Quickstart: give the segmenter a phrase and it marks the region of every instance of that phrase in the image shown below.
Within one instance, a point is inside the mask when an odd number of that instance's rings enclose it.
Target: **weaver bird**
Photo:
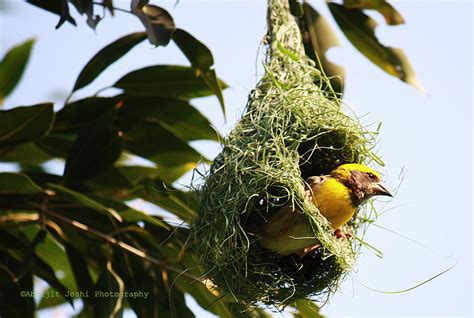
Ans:
[[[309,177],[306,181],[305,199],[310,200],[314,203],[321,213],[329,222],[337,238],[344,238],[351,235],[343,233],[341,227],[351,219],[360,205],[368,199],[376,195],[392,196],[381,180],[380,174],[369,167],[359,164],[343,164],[335,169],[329,175]],[[259,230],[261,237],[260,242],[263,247],[271,251],[284,255],[294,254],[302,256],[319,247],[319,243],[312,233],[309,218],[290,203],[287,203],[275,212],[263,226],[263,231]]]

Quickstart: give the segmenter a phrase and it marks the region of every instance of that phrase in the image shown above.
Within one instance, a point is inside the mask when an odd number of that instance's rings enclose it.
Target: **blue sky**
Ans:
[[[393,201],[379,203],[379,209],[385,212],[376,223],[405,236],[424,246],[377,227],[369,228],[367,240],[385,253],[381,260],[365,250],[354,271],[321,312],[329,317],[384,316],[472,316],[472,152],[473,148],[472,131],[472,3],[468,1],[398,1],[393,4],[408,22],[404,25],[389,28],[377,14],[372,15],[380,24],[376,34],[384,44],[404,49],[416,70],[419,81],[426,90],[426,95],[381,71],[356,51],[340,33],[342,47],[330,50],[329,57],[333,62],[345,66],[347,71],[345,100],[366,123],[383,122],[379,143],[379,152],[386,164],[382,171],[389,187],[399,189]],[[66,24],[59,30],[53,30],[58,17],[18,1],[6,1],[7,10],[0,14],[0,57],[10,47],[34,36],[37,40],[25,76],[15,91],[6,101],[6,107],[34,104],[43,101],[63,101],[85,63],[101,48],[124,34],[143,29],[137,18],[117,12],[117,17],[102,21],[94,33],[79,16],[76,20],[80,26],[76,28]],[[178,26],[188,31],[207,45],[213,52],[217,74],[231,86],[224,94],[229,116],[224,123],[216,98],[212,97],[195,100],[194,104],[224,133],[228,132],[239,118],[246,103],[248,93],[255,85],[262,71],[262,56],[257,54],[265,29],[266,1],[197,1],[181,0],[176,6],[174,2],[155,2],[169,10]],[[106,71],[89,87],[79,91],[75,98],[89,95],[113,82],[128,71],[152,64],[189,64],[173,43],[165,48],[153,48],[144,42]],[[385,291],[400,290],[410,287],[455,264],[453,269],[429,283],[410,292],[391,295],[374,292],[361,284]],[[194,146],[211,158],[219,152],[219,145],[209,142],[194,142]],[[322,1],[311,1],[313,5],[334,25],[329,12]],[[52,168],[61,171],[61,163],[55,163]],[[211,317],[199,311],[198,317]],[[117,1],[123,7],[129,1]],[[179,181],[186,184],[188,178]]]

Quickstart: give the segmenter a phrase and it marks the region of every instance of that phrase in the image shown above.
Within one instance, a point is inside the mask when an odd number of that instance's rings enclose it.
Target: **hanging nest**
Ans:
[[[327,79],[305,55],[298,26],[289,12],[288,0],[269,0],[269,36],[265,74],[257,86],[250,94],[246,112],[229,135],[224,139],[222,151],[215,159],[200,189],[200,207],[192,225],[193,248],[201,257],[201,264],[205,275],[239,302],[246,304],[263,303],[269,305],[285,305],[296,299],[329,295],[353,265],[360,246],[357,240],[337,240],[328,222],[313,204],[304,199],[305,181],[308,176],[327,174],[336,167],[344,163],[355,162],[367,164],[375,156],[370,152],[374,145],[374,136],[356,119],[346,114],[337,96],[322,89],[330,85]],[[278,208],[287,203],[299,208],[310,220],[312,231],[322,247],[302,257],[292,256],[282,256],[264,249],[259,243],[259,236],[249,229],[265,222]],[[364,224],[355,218],[347,224],[349,232],[356,233]]]

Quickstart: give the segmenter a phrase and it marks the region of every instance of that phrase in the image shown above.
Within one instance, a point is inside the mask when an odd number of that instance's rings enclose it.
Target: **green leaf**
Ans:
[[[157,65],[137,70],[129,73],[120,79],[113,85],[114,87],[124,89],[126,94],[132,96],[166,97],[175,98],[186,100],[199,97],[209,96],[214,94],[214,90],[210,89],[209,86],[202,77],[197,76],[194,69],[190,67],[173,65]],[[217,80],[220,87],[225,88],[228,87],[224,82]]]
[[[344,6],[350,9],[369,9],[376,10],[384,16],[385,20],[388,25],[397,25],[405,23],[404,19],[398,11],[385,0],[344,0]]]
[[[173,39],[176,44],[188,59],[191,63],[194,68],[204,70],[210,69],[214,63],[213,57],[211,51],[201,42],[187,32],[181,29],[177,28],[173,35]]]
[[[16,282],[14,273],[20,265],[19,261],[9,256],[5,253],[0,253],[0,274],[0,317],[18,317],[33,318],[35,313],[35,303],[33,295],[33,276],[30,274],[25,276]]]
[[[161,171],[167,174],[169,179],[172,179],[183,174],[191,169],[195,168],[202,159],[202,155],[186,143],[178,138],[172,133],[158,123],[154,123],[144,122],[140,127],[136,127],[124,133],[125,142],[124,147],[131,152],[156,163],[156,169],[167,169],[170,171]]]
[[[67,301],[62,297],[51,297],[51,295],[56,295],[56,290],[50,287],[48,288],[42,292],[42,297],[39,302],[37,308],[37,310],[41,310],[43,309],[55,307],[63,304]]]
[[[0,162],[15,162],[23,164],[32,165],[38,165],[52,158],[52,156],[44,151],[39,147],[32,142],[28,142],[30,143],[0,147]]]
[[[196,70],[197,75],[201,77],[217,97],[221,106],[224,115],[225,117],[225,107],[222,92],[223,87],[221,87],[216,75],[215,71],[211,69],[214,63],[213,57],[211,52],[205,45],[190,34],[183,30],[178,28],[173,35],[173,40],[191,63],[192,67]]]
[[[157,178],[165,181],[171,183],[188,171],[191,168],[185,165],[179,165],[181,166],[169,167],[157,167],[159,168],[140,166],[121,166],[113,167],[107,170],[102,174],[87,182],[87,186],[97,194],[97,195],[119,200],[129,200],[136,197],[135,191],[136,187],[140,187],[139,183],[148,178]]]
[[[195,316],[192,311],[188,308],[185,301],[184,294],[180,292],[176,289],[172,288],[169,293],[171,296],[170,302],[171,308],[171,317],[193,318],[195,318]]]
[[[84,126],[73,144],[67,157],[63,176],[66,184],[78,183],[86,180],[98,175],[113,165],[120,155],[122,150],[123,141],[122,132],[117,129],[114,124],[116,112],[113,110],[104,114],[86,126]]]
[[[88,270],[88,266],[86,261],[82,255],[70,244],[66,242],[65,248],[70,265],[73,271],[74,276],[78,291],[83,292],[79,294],[86,297],[81,297],[84,305],[83,311],[92,314],[94,307],[94,303],[93,298],[91,298],[94,288],[94,284],[91,276]]]
[[[205,139],[218,141],[223,139],[215,129],[214,130],[208,119],[188,103],[184,101],[161,98],[132,98],[125,98],[123,106],[120,110],[119,117],[119,124],[121,128],[125,130],[128,128],[141,125],[143,121],[158,123],[173,133],[179,138],[186,141]]]
[[[319,308],[317,304],[315,302],[308,300],[297,300],[291,305],[294,306],[298,311],[296,316],[295,314],[295,317],[302,318],[324,318],[324,316],[320,314]]]
[[[401,49],[388,47],[381,44],[375,36],[375,29],[377,25],[375,21],[358,9],[348,9],[341,5],[333,3],[328,3],[329,8],[336,21],[350,42],[364,55],[375,64],[390,75],[397,77],[421,91],[423,90],[416,78],[415,73],[405,54]]]
[[[120,213],[120,216],[127,222],[131,222],[135,223],[139,222],[143,222],[155,225],[156,226],[164,228],[169,229],[169,226],[167,224],[157,217],[152,216],[147,214],[147,213],[133,209],[127,206],[126,210]]]
[[[101,16],[97,15],[94,14],[94,4],[92,0],[71,0],[71,2],[75,7],[80,14],[86,14],[87,16],[87,24],[94,30],[99,22],[102,20]]]
[[[33,181],[30,177],[24,174],[20,173],[2,172],[4,173],[0,173],[0,194],[20,194],[24,195],[31,194],[43,194],[43,190],[35,183]]]
[[[122,217],[113,209],[105,206],[93,199],[79,192],[77,192],[57,184],[48,184],[48,187],[52,189],[58,196],[70,201],[79,203],[91,209],[101,213],[107,216],[111,216],[120,222],[122,222]]]
[[[118,274],[114,270],[110,261],[109,260],[106,267],[100,276],[95,286],[94,297],[96,304],[94,308],[95,309],[95,313],[94,317],[101,318],[107,318],[120,317],[123,307],[122,303],[123,299],[123,294],[125,290],[124,283]],[[109,293],[108,297],[95,296],[101,293]],[[118,294],[118,298],[112,295]],[[112,296],[110,296],[111,292]]]
[[[109,10],[110,13],[113,17],[115,13],[115,12],[113,4],[113,0],[102,0],[102,5]]]
[[[183,220],[189,222],[195,214],[198,207],[197,200],[194,193],[190,192],[186,192],[176,189],[160,180],[146,180],[145,185],[145,190],[143,194],[143,198],[159,206],[176,215]]]
[[[337,93],[342,94],[344,86],[345,69],[344,68],[329,61],[326,54],[329,49],[333,47],[340,46],[340,42],[335,31],[327,21],[311,6],[306,1],[303,5],[305,24],[308,36],[303,40],[306,53],[312,60],[316,62],[316,67],[324,72],[329,79],[333,90]]]
[[[67,135],[50,133],[50,134],[46,136],[35,142],[36,145],[46,152],[54,156],[63,157],[61,158],[66,158],[71,149],[74,142],[74,136],[70,135]]]
[[[71,305],[74,308],[72,297],[68,296],[68,289],[60,282],[55,273],[53,269],[49,264],[37,257],[35,257],[34,262],[32,269],[32,273],[44,280],[52,287],[56,289]]]
[[[0,144],[15,143],[36,140],[46,135],[51,130],[55,116],[53,109],[53,104],[49,103],[45,104],[41,104],[25,107],[19,107],[5,111],[0,111]]]
[[[108,67],[124,55],[136,45],[146,39],[146,33],[142,32],[138,32],[136,33],[132,33],[122,37],[100,50],[87,64],[81,72],[74,85],[73,92],[89,84],[101,73]]]
[[[43,229],[39,229],[35,235],[33,239],[29,245],[25,256],[22,260],[22,263],[19,269],[18,277],[22,277],[26,274],[29,273],[33,264],[33,260],[35,256],[35,251],[37,246],[44,241],[47,235],[47,231]]]
[[[168,44],[175,29],[175,25],[172,17],[165,9],[152,5],[147,4],[143,5],[139,1],[133,0],[131,6],[132,12],[138,17],[145,27],[150,43],[156,46],[165,46]]]
[[[216,290],[210,290],[203,284],[199,281],[188,281],[190,280],[185,278],[179,277],[175,282],[176,286],[184,293],[189,293],[200,306],[205,309],[217,315],[222,318],[233,318],[234,316],[233,312],[226,302],[222,299],[220,293]],[[254,317],[253,315],[250,317]]]
[[[53,129],[54,132],[78,132],[79,129],[108,112],[114,109],[120,101],[120,99],[115,97],[112,98],[108,97],[88,97],[65,105],[56,115],[56,120]]]
[[[27,2],[31,4],[53,13],[59,15],[60,15],[60,20],[56,26],[56,30],[66,21],[70,23],[76,27],[76,21],[70,16],[68,7],[67,0],[50,0],[46,1],[42,0],[27,0]]]
[[[43,261],[47,262],[53,269],[55,273],[60,272],[62,273],[60,281],[68,290],[76,292],[77,290],[74,280],[72,270],[67,257],[62,246],[58,243],[52,234],[48,233],[45,240],[37,246],[36,253]],[[65,302],[64,298],[60,297],[47,297],[47,291],[45,291],[40,301],[38,307],[38,309],[53,307]],[[51,288],[49,295],[51,295],[53,291]]]
[[[289,0],[289,5],[291,14],[296,17],[301,17],[303,14],[302,7],[298,1],[299,0]]]
[[[9,50],[2,60],[0,62],[0,106],[2,103],[3,99],[9,95],[14,89],[17,85],[21,78],[28,62],[32,48],[34,43],[34,39],[31,39]]]
[[[120,276],[121,276],[125,283],[126,292],[135,293],[140,293],[142,297],[138,298],[129,298],[128,303],[138,317],[160,317],[164,316],[164,308],[161,308],[161,303],[166,302],[167,296],[167,292],[164,288],[161,277],[156,275],[156,272],[149,262],[132,257],[122,250],[114,263]],[[147,298],[144,297],[146,292]]]

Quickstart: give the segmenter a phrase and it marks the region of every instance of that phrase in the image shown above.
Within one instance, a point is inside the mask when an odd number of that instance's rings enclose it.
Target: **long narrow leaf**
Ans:
[[[137,32],[122,37],[100,50],[86,65],[79,75],[73,87],[73,92],[91,83],[101,73],[108,67],[123,56],[135,46],[144,40],[147,36],[145,32]]]
[[[17,85],[21,78],[25,69],[30,56],[31,51],[34,43],[34,39],[31,39],[11,49],[0,62],[0,106],[3,99],[10,94]]]
[[[358,9],[348,9],[343,6],[331,2],[327,4],[336,21],[350,42],[363,54],[376,65],[389,74],[396,77],[422,91],[423,90],[416,78],[415,73],[406,55],[401,49],[383,46],[378,40],[375,35],[375,29],[377,25],[375,21]]]
[[[225,117],[225,107],[222,92],[223,87],[220,85],[220,81],[218,80],[215,72],[212,68],[214,61],[211,51],[201,42],[184,30],[178,28],[173,35],[173,40],[181,50],[191,63],[192,67],[197,71],[197,75],[201,77],[207,85],[214,93],[218,99],[221,106],[222,111]]]

